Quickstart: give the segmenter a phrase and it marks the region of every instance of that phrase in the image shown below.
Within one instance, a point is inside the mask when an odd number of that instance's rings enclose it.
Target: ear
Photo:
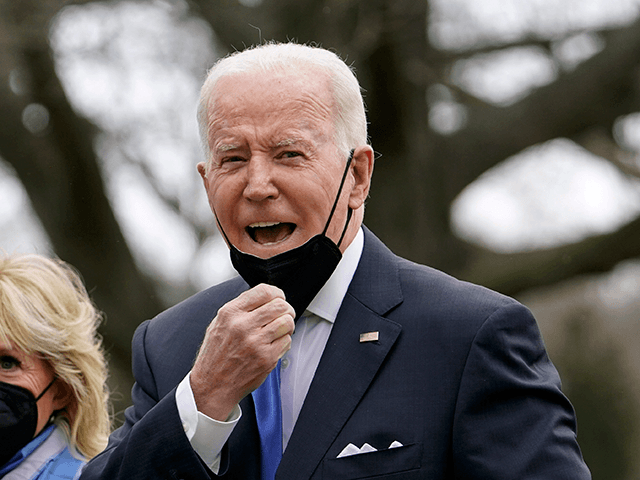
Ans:
[[[209,201],[210,207],[211,205],[211,198],[209,194],[209,180],[207,176],[208,172],[207,162],[201,162],[197,164],[197,168],[198,172],[200,175],[203,182],[204,188],[206,192]],[[213,211],[213,206],[212,209]]]
[[[73,406],[75,402],[75,398],[73,394],[73,389],[65,382],[58,378],[52,387],[53,393],[53,399],[52,403],[53,411],[56,411],[64,409],[68,409]]]
[[[197,170],[205,184],[205,189],[206,187],[207,173],[206,162],[199,162],[197,165]]]
[[[374,153],[372,147],[365,145],[355,149],[350,170],[354,180],[354,184],[349,197],[349,206],[355,211],[363,205],[368,195],[370,187],[374,164]]]

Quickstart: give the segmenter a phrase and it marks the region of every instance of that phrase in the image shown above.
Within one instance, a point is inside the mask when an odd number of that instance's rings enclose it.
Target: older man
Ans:
[[[362,223],[373,167],[373,149],[367,144],[365,112],[357,80],[341,59],[326,50],[293,44],[267,44],[232,55],[213,66],[202,90],[199,118],[207,159],[198,166],[211,206],[240,276],[197,294],[140,326],[134,338],[134,405],[127,410],[125,425],[113,434],[108,449],[88,465],[82,479],[205,479],[218,475],[232,479],[383,478],[424,479],[590,479],[578,447],[573,409],[561,392],[558,375],[547,356],[535,322],[526,308],[511,299],[394,256]]]

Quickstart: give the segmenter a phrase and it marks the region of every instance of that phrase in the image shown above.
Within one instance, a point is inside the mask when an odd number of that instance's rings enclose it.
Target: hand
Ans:
[[[211,418],[225,422],[235,405],[244,397],[261,385],[278,361],[291,347],[291,336],[295,327],[294,323],[295,311],[285,300],[284,293],[279,288],[265,284],[261,284],[243,293],[220,308],[216,316],[208,327],[190,376],[191,385],[198,410]]]

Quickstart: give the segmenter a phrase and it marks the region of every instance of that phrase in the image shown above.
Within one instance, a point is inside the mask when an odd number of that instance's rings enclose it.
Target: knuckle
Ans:
[[[276,302],[274,302],[277,306],[279,312],[283,314],[289,314],[293,317],[295,317],[295,312],[293,308],[286,300],[282,298],[278,298]]]
[[[260,289],[259,291],[262,295],[270,298],[274,298],[276,297],[280,298],[284,298],[284,294],[281,289],[275,286],[268,284],[262,283],[255,287]]]
[[[214,320],[214,321],[218,318],[220,317],[225,318],[231,315],[231,314],[234,309],[232,302],[229,302],[220,307]]]
[[[275,311],[286,311],[288,303],[283,299],[279,297],[277,298],[276,298],[271,302],[273,307]]]
[[[273,295],[273,291],[274,287],[268,284],[263,283],[261,284],[260,284],[255,287],[256,291],[260,296],[265,297],[269,297]]]
[[[254,293],[255,293],[262,296],[262,295],[266,295],[269,289],[269,285],[267,284],[262,283],[257,285],[252,289]]]

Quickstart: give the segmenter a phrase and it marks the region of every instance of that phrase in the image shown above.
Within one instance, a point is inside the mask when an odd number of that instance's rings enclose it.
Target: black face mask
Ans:
[[[56,376],[37,398],[26,388],[0,381],[0,466],[5,465],[18,451],[32,440],[36,433],[37,422],[38,418],[37,402],[55,382]]]
[[[353,149],[348,159],[333,207],[322,233],[316,235],[300,246],[266,259],[242,252],[230,243],[218,220],[219,227],[229,246],[232,265],[251,288],[261,283],[271,284],[283,290],[286,300],[295,310],[297,321],[316,295],[326,283],[335,270],[342,257],[339,247],[345,235],[352,213],[352,208],[348,209],[347,219],[337,246],[326,234],[338,202],[354,153]]]

